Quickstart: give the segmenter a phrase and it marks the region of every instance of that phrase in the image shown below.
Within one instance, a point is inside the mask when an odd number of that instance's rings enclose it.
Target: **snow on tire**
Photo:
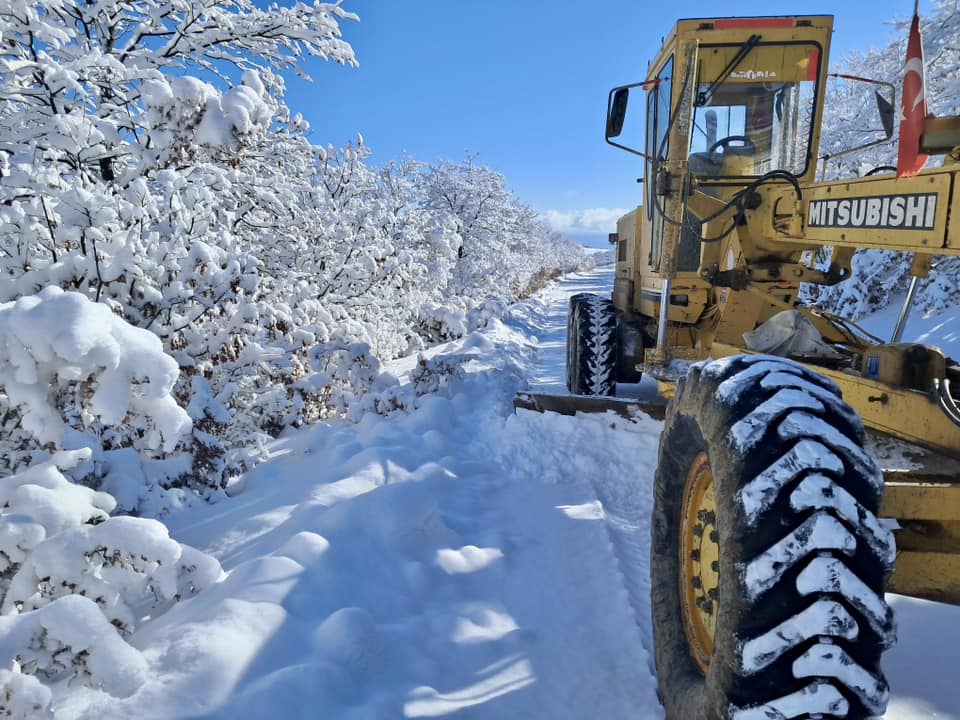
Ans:
[[[567,387],[570,392],[580,395],[613,395],[615,390],[617,354],[617,316],[613,304],[609,299],[586,293],[572,295],[569,302],[567,345]]]
[[[833,382],[789,360],[759,356],[739,356],[693,366],[678,386],[661,439],[651,543],[651,569],[655,656],[661,698],[670,720],[775,720],[811,717],[861,719],[884,713],[889,693],[880,668],[880,654],[894,642],[893,614],[883,599],[883,589],[894,563],[893,535],[876,520],[883,480],[876,462],[862,449],[863,427]]]

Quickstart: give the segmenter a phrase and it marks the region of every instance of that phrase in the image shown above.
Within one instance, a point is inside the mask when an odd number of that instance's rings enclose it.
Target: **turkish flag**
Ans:
[[[916,175],[926,163],[928,156],[920,153],[920,142],[927,113],[923,51],[919,25],[919,14],[916,8],[910,30],[902,96],[902,113],[899,134],[899,142],[897,168],[897,177],[911,177]]]

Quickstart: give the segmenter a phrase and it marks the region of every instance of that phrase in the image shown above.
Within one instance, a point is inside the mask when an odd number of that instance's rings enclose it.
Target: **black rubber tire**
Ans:
[[[656,667],[661,698],[669,720],[749,720],[817,717],[862,719],[883,713],[889,692],[880,668],[881,652],[894,643],[894,623],[882,594],[896,555],[892,535],[876,521],[883,476],[874,460],[862,450],[863,430],[858,415],[841,400],[839,388],[831,381],[791,361],[763,356],[739,356],[695,365],[680,382],[667,414],[655,483],[651,551],[651,593]],[[701,453],[706,451],[713,477],[720,551],[717,620],[713,654],[705,677],[694,664],[684,628],[680,598],[680,516],[689,467]],[[785,712],[785,699],[793,699],[793,710]]]
[[[617,316],[612,301],[592,294],[582,293],[571,296],[569,304],[567,343],[567,388],[571,393],[579,395],[610,396],[615,394],[617,351]]]
[[[578,342],[576,341],[577,327],[578,329],[577,315],[579,311],[579,305],[582,301],[583,293],[569,297],[568,308],[566,342],[566,387],[571,393],[579,394],[573,389],[579,385],[579,377]]]
[[[643,361],[643,350],[646,344],[642,328],[626,319],[623,315],[618,313],[618,324],[616,375],[616,383],[635,384],[641,382],[642,374],[636,367],[638,363]]]

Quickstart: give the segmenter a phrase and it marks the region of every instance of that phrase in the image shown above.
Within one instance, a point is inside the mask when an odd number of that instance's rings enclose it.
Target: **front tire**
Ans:
[[[615,392],[617,355],[617,316],[612,301],[586,292],[571,296],[569,304],[567,343],[567,388],[572,394],[583,395],[612,396]]]
[[[895,641],[892,614],[882,597],[894,558],[893,536],[876,519],[883,477],[874,460],[862,450],[863,432],[859,417],[841,400],[839,389],[829,380],[791,361],[761,356],[740,356],[694,366],[680,382],[666,417],[655,484],[651,552],[652,607],[656,665],[661,698],[670,720],[756,720],[809,717],[864,719],[884,712],[889,692],[880,668],[880,654]]]

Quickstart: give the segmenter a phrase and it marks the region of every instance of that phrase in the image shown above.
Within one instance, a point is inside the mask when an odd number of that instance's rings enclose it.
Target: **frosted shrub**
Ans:
[[[0,449],[10,452],[9,470],[21,470],[35,460],[42,461],[52,452],[67,448],[89,448],[92,452],[83,463],[64,467],[94,486],[112,474],[111,486],[120,488],[126,510],[132,510],[150,483],[175,484],[161,471],[145,476],[141,462],[150,458],[174,458],[173,452],[191,430],[191,420],[172,395],[179,373],[177,365],[163,350],[162,341],[152,333],[129,325],[102,303],[94,303],[81,294],[48,287],[37,294],[0,305],[0,408],[18,419],[18,425],[0,438]],[[190,457],[185,463],[167,462],[167,469],[179,477],[190,475]],[[141,489],[129,488],[130,478],[138,478]],[[124,463],[119,453],[125,449],[133,452]],[[119,479],[116,469],[121,466],[128,480]]]
[[[466,334],[467,330],[466,313],[461,309],[454,307],[448,307],[433,303],[427,303],[420,307],[417,316],[417,329],[420,336],[431,342],[442,342],[459,338]]]
[[[907,254],[883,250],[855,253],[852,260],[852,277],[834,286],[809,286],[805,289],[804,298],[841,315],[854,319],[886,306],[894,293],[906,289],[908,281],[907,273],[912,259]]]
[[[323,405],[331,415],[346,415],[354,403],[370,389],[380,374],[381,370],[380,362],[372,353],[369,345],[362,343],[334,343],[318,346],[311,351],[311,363],[316,374],[309,381],[311,386],[321,394]]]
[[[417,397],[439,392],[447,388],[452,380],[463,377],[465,372],[463,364],[471,358],[460,356],[440,356],[433,358],[427,358],[420,354],[417,364],[410,376],[411,384]]]
[[[171,539],[163,523],[142,518],[108,516],[116,504],[111,495],[69,482],[61,472],[89,457],[89,450],[57,453],[51,460],[5,479],[0,486],[0,573],[2,596],[0,611],[5,614],[23,612],[38,608],[71,593],[93,598],[110,621],[125,634],[131,632],[144,614],[156,615],[173,602],[192,595],[218,578],[220,571],[217,561]]]
[[[228,471],[225,447],[222,436],[231,419],[231,413],[218,397],[213,395],[209,382],[201,376],[195,374],[191,379],[191,398],[186,410],[192,421],[192,466],[188,484],[197,492],[202,494],[213,488],[225,488]]]
[[[85,296],[50,287],[38,294],[0,305],[0,384],[9,406],[19,412],[23,430],[32,434],[41,445],[60,446],[68,425],[63,408],[68,401],[83,427],[127,424],[137,437],[136,445],[145,450],[172,450],[182,434],[190,427],[190,420],[170,394],[179,372],[173,360],[164,354],[160,340],[153,334],[130,326],[103,305],[90,302]]]
[[[91,599],[70,594],[38,610],[19,615],[0,615],[0,665],[16,668],[24,675],[32,675],[48,683],[70,680],[122,697],[131,695],[147,678],[147,664],[140,652],[126,643]],[[12,684],[41,701],[47,696],[31,681],[14,681],[8,677],[8,687]]]
[[[163,523],[143,518],[115,517],[96,525],[84,525],[57,534],[36,545],[12,579],[2,606],[2,613],[25,612],[46,606],[57,599],[69,595],[81,595],[93,599],[109,622],[125,636],[131,634],[145,615],[158,615],[175,601],[191,596],[217,579],[220,573],[219,563],[214,559],[171,540]]]
[[[17,720],[40,720],[53,717],[49,707],[52,697],[51,691],[34,677],[5,669],[0,669],[0,715]]]
[[[387,373],[379,376],[355,408],[387,416],[397,412],[409,412],[417,407],[418,399],[427,395],[444,392],[455,379],[462,378],[465,374],[464,364],[474,357],[470,355],[451,355],[428,358],[420,353],[415,367],[411,370],[408,384],[402,385],[394,378]]]
[[[467,330],[471,332],[487,327],[491,320],[502,318],[506,312],[508,307],[502,300],[490,299],[474,308],[466,316]]]
[[[51,460],[4,479],[0,486],[0,595],[5,596],[10,581],[33,550],[46,539],[63,531],[86,525],[94,525],[106,521],[116,504],[111,495],[69,482],[61,473],[61,469],[68,469],[90,457],[90,450],[57,453]]]
[[[919,298],[918,307],[927,313],[934,314],[941,312],[946,309],[960,304],[960,258],[954,257],[938,257],[929,277],[921,283],[922,293]]]
[[[131,694],[144,680],[146,668],[143,658],[120,638],[133,632],[143,617],[159,615],[175,602],[192,595],[219,579],[221,571],[218,561],[171,539],[162,523],[142,518],[108,517],[116,502],[110,495],[70,483],[61,472],[90,457],[90,450],[57,453],[51,460],[5,479],[0,487],[0,603],[0,666],[11,667],[15,661],[23,673],[34,674],[49,682],[70,678],[114,694]],[[9,693],[33,691],[35,686],[7,677]],[[12,708],[33,700],[9,698]]]

